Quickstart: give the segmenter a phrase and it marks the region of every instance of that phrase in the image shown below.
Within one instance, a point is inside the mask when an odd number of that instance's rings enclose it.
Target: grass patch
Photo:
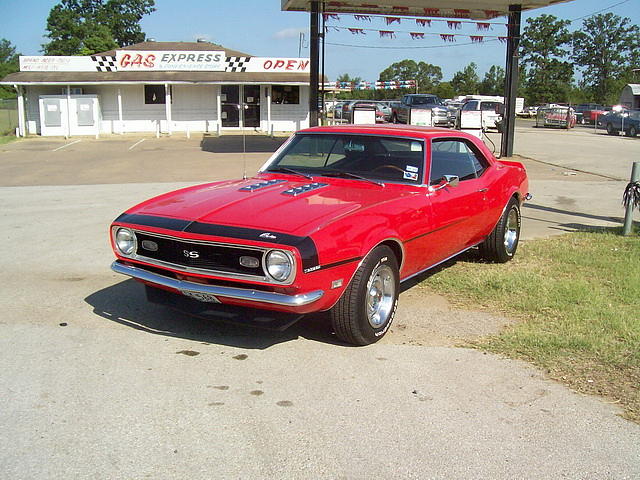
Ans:
[[[13,141],[17,139],[17,137],[12,135],[7,135],[3,136],[0,136],[0,145],[2,145]]]
[[[526,360],[546,369],[552,377],[568,384],[577,391],[602,395],[624,407],[627,418],[640,423],[640,236],[621,237],[617,232],[605,230],[598,232],[584,232],[522,243],[514,260],[505,265],[483,263],[471,254],[431,276],[422,286],[446,296],[455,303],[464,306],[499,311],[520,321],[497,336],[488,338],[474,345],[478,348]]]
[[[17,126],[17,111],[12,110],[8,109],[0,109],[0,136],[5,135],[9,133],[14,131]]]

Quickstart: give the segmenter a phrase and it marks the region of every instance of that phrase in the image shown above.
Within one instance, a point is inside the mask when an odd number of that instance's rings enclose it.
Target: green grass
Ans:
[[[4,136],[0,136],[0,145],[2,145],[8,143],[17,139],[18,138],[12,135],[6,135]]]
[[[522,243],[512,263],[499,265],[482,263],[471,255],[436,273],[421,285],[451,298],[455,303],[499,312],[520,320],[501,334],[477,343],[478,348],[529,361],[546,369],[551,376],[582,392],[601,394],[624,406],[627,418],[640,422],[640,240],[638,236],[623,237],[611,231],[570,234],[555,238]]]

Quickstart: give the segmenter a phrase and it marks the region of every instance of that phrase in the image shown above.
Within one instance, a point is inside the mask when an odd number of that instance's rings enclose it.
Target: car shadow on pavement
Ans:
[[[244,136],[240,134],[236,135],[208,136],[203,136],[200,145],[202,150],[211,153],[271,153],[276,151],[287,139],[287,137],[271,137],[264,135],[248,135]]]
[[[596,220],[601,220],[609,222],[622,222],[622,218],[620,217],[602,216],[579,212],[560,209],[539,205],[533,204],[528,202],[524,204],[524,209],[529,209],[572,216],[577,217],[581,217]],[[584,228],[588,228],[591,226],[585,225]]]
[[[266,349],[274,345],[298,339],[300,337],[315,341],[337,345],[344,345],[332,334],[328,318],[321,314],[307,315],[284,331],[280,331],[244,325],[236,322],[228,323],[221,319],[202,318],[147,301],[144,286],[135,280],[129,279],[90,294],[85,300],[92,307],[95,314],[110,321],[152,334],[185,339],[205,343],[216,344],[248,349]]]

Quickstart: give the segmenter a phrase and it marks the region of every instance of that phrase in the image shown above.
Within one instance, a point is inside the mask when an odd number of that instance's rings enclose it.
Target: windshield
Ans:
[[[499,105],[502,105],[498,102],[482,102],[481,105],[481,110],[484,111],[489,111],[496,112]]]
[[[423,140],[372,135],[357,135],[345,133],[329,134],[297,134],[287,146],[268,167],[266,171],[276,171],[285,168],[313,176],[340,176],[355,175],[374,180],[416,184],[421,183],[424,163],[424,144]]]
[[[439,105],[441,104],[440,100],[436,97],[432,96],[414,96],[412,99],[412,104],[414,105],[431,104]]]

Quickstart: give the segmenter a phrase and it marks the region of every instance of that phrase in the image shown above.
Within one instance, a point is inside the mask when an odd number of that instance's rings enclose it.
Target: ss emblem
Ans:
[[[199,252],[195,251],[193,251],[183,250],[183,255],[188,258],[199,258]]]

